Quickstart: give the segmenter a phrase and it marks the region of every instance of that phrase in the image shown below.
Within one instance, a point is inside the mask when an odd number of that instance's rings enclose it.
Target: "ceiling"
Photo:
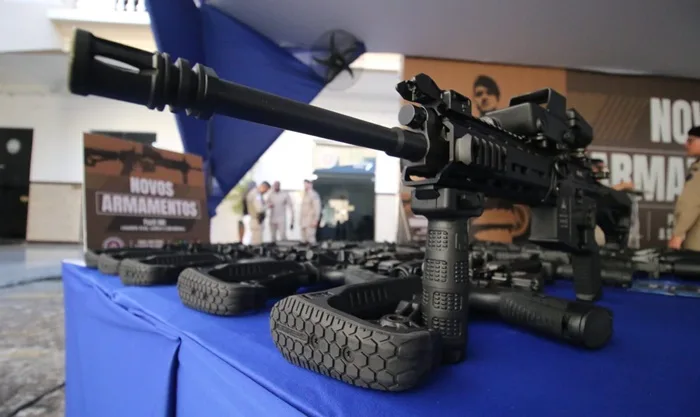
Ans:
[[[257,0],[253,1],[209,0],[211,4],[280,43],[298,45],[311,45],[320,34],[329,29],[346,29],[365,42],[369,52],[390,52],[404,55],[598,70],[625,73],[666,75],[700,78],[700,55],[696,52],[700,39],[700,0],[523,0],[435,0],[431,2],[416,0]]]

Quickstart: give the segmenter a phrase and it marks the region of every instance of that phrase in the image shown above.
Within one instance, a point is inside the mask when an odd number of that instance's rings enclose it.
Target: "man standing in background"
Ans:
[[[262,243],[263,222],[265,217],[265,205],[263,200],[263,196],[270,188],[269,182],[264,182],[257,187],[250,189],[246,196],[246,204],[250,218],[251,245],[258,245]]]
[[[242,217],[239,223],[239,237],[242,244],[249,245],[251,241],[250,218],[247,201],[249,192],[256,187],[256,183],[254,181],[250,181],[246,186],[246,189],[242,197]]]
[[[684,187],[676,202],[674,213],[674,226],[672,236],[668,243],[669,248],[678,250],[683,249],[696,251],[700,251],[700,125],[689,130],[686,145],[686,150],[689,157],[695,157],[696,160],[689,168]]]
[[[281,191],[281,186],[279,181],[275,181],[273,184],[272,190],[268,198],[268,206],[270,210],[270,220],[269,220],[272,242],[276,242],[278,239],[278,232],[279,234],[279,240],[283,241],[287,239],[286,234],[286,219],[287,209],[291,210],[291,217],[290,228],[293,229],[294,215],[293,205],[289,195],[287,192]]]
[[[320,218],[321,212],[321,202],[319,194],[313,189],[313,183],[309,180],[304,180],[304,187],[305,191],[302,199],[300,216],[301,234],[301,241],[307,243],[316,243],[316,232]]]
[[[483,117],[488,112],[498,109],[498,106],[500,98],[500,89],[494,79],[485,75],[479,75],[474,82],[473,87],[473,101],[477,108],[478,112],[478,117]]]
[[[506,243],[511,243],[515,240],[527,240],[530,222],[530,210],[527,206],[516,204],[499,198],[487,197],[484,202],[484,211],[482,215],[471,220],[470,239]],[[472,101],[476,108],[477,117],[482,117],[486,114],[499,108],[501,92],[499,86],[493,78],[487,75],[478,75],[473,84]]]

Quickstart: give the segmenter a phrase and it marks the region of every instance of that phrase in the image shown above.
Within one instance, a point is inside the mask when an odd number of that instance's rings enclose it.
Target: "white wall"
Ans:
[[[32,51],[45,51],[61,48],[61,38],[56,32],[51,22],[47,17],[47,10],[63,5],[64,0],[34,0],[30,1],[6,0],[0,2],[0,53]]]
[[[210,239],[212,243],[226,243],[237,242],[239,241],[238,222],[241,217],[233,212],[232,203],[229,201],[225,200],[218,205],[216,212],[216,216],[211,219],[210,224]]]
[[[57,95],[0,95],[0,126],[7,127],[32,128],[34,133],[30,181],[49,182],[83,183],[82,133],[92,130],[103,130],[145,132],[155,132],[157,136],[156,147],[179,152],[183,150],[174,115],[168,112],[154,112],[140,106],[100,98]]]
[[[0,95],[0,126],[7,127],[34,128],[34,138],[31,174],[30,180],[37,182],[54,182],[83,183],[82,133],[92,130],[102,130],[156,132],[157,136],[156,146],[178,152],[183,150],[174,117],[171,113],[151,111],[140,106],[100,98],[53,94],[55,95]],[[324,90],[312,104],[385,126],[396,126],[400,100],[393,87],[399,79],[399,72],[365,71],[354,86],[344,91]],[[291,132],[285,132],[262,157],[256,166],[254,177],[255,181],[282,179],[284,189],[298,191],[302,189],[303,180],[312,174],[312,161],[315,138]],[[375,239],[395,241],[398,219],[398,204],[399,164],[397,160],[377,152],[375,188],[376,194]],[[237,217],[227,208],[221,207],[212,223],[212,238],[218,241],[230,241],[237,237]],[[296,229],[288,233],[290,239],[300,238]]]

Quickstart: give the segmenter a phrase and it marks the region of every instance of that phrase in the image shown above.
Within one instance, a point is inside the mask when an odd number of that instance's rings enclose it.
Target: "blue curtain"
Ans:
[[[198,8],[192,0],[149,0],[147,5],[155,38],[159,49],[173,56],[209,66],[222,78],[299,101],[308,103],[323,89],[323,80],[291,53],[240,22],[205,4]],[[216,207],[223,198],[238,182],[281,133],[279,129],[225,117],[214,116],[207,134],[207,122],[193,119],[181,114],[176,116],[185,151],[203,156],[217,183],[210,188],[209,203],[209,215],[213,216]],[[208,150],[207,136],[211,141],[211,154]]]

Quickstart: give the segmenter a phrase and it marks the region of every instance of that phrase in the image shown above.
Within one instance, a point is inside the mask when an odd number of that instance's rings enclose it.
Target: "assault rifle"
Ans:
[[[86,147],[84,150],[84,164],[88,167],[94,167],[101,162],[112,161],[119,161],[122,165],[122,169],[120,175],[124,176],[130,174],[136,165],[140,165],[144,172],[155,172],[155,165],[134,149],[129,150],[115,151]]]
[[[119,151],[115,151],[86,147],[84,150],[84,164],[89,167],[93,167],[102,162],[109,161],[118,161],[122,163],[121,175],[129,175],[138,164],[144,172],[155,172],[157,167],[162,167],[166,169],[179,170],[182,174],[182,179],[184,184],[188,184],[188,177],[189,171],[201,171],[201,168],[192,166],[184,158],[181,160],[174,160],[163,157],[163,155],[155,149],[149,146],[143,146],[143,151],[139,154],[135,149]]]
[[[506,244],[486,242],[478,242],[471,245],[470,262],[485,263],[494,261],[507,262],[518,262],[526,260],[536,260],[540,262],[544,272],[549,277],[553,277],[560,266],[565,265],[571,266],[571,259],[570,254],[561,251],[547,250],[536,245],[526,245]]]
[[[472,117],[471,100],[452,90],[441,90],[429,76],[420,74],[397,85],[397,92],[408,102],[399,113],[400,127],[388,128],[220,79],[212,69],[180,59],[173,62],[167,53],[151,53],[95,37],[88,32],[77,30],[74,41],[69,84],[72,94],[95,95],[138,104],[162,111],[166,107],[202,119],[219,114],[385,152],[408,161],[403,171],[403,183],[412,188],[412,211],[428,218],[428,233],[424,264],[422,313],[431,332],[437,332],[442,338],[442,361],[448,363],[461,362],[465,357],[467,337],[468,271],[468,219],[483,213],[484,195],[532,206],[531,239],[547,248],[569,252],[576,275],[574,285],[577,298],[591,302],[601,296],[600,259],[594,233],[596,223],[602,228],[608,242],[626,242],[629,229],[630,198],[625,194],[599,184],[584,151],[592,140],[592,128],[574,109],[566,109],[566,99],[554,90],[545,89],[511,99],[509,107],[492,112],[480,119]],[[125,65],[113,65],[97,57],[107,58]]]
[[[512,288],[534,292],[541,292],[546,284],[552,281],[552,277],[547,270],[543,267],[543,263],[537,259],[519,259],[511,261],[485,261],[477,262],[473,257],[471,267],[472,274],[471,281],[473,287],[501,287]]]
[[[195,167],[190,165],[183,154],[183,160],[175,160],[166,158],[154,148],[148,146],[144,146],[142,156],[145,159],[150,161],[150,164],[155,167],[162,167],[166,169],[181,171],[183,184],[188,184],[189,172],[192,171],[202,171],[202,167]]]
[[[621,250],[612,250],[604,247],[601,251],[601,276],[604,283],[608,285],[628,288],[633,287],[636,280],[657,280],[665,278],[686,281],[695,281],[700,282],[700,253],[692,251],[679,251],[663,249],[647,249],[634,251],[625,249]],[[556,276],[573,279],[574,273],[570,265],[562,264],[556,268]]]

